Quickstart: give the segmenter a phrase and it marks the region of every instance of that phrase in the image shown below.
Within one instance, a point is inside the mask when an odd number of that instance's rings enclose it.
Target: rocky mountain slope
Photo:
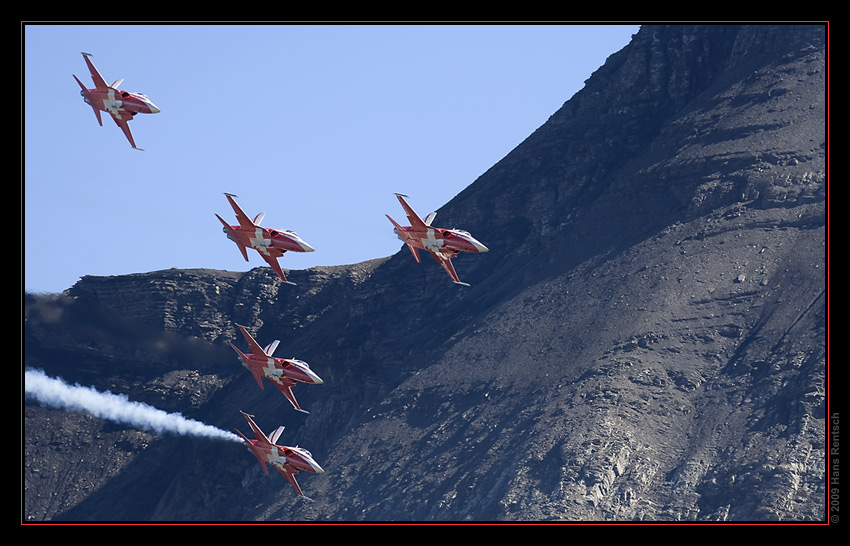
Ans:
[[[466,228],[492,250],[484,255],[460,255],[454,263],[469,287],[454,286],[433,260],[415,264],[407,250],[367,263],[290,272],[297,287],[282,285],[267,267],[240,273],[205,270],[170,270],[118,277],[85,277],[63,295],[25,297],[24,365],[229,430],[245,427],[239,410],[251,412],[264,431],[285,424],[282,443],[307,447],[327,473],[298,475],[309,501],[298,498],[279,474],[263,475],[253,456],[236,443],[158,434],[27,401],[23,408],[23,520],[483,521],[498,520],[823,520],[825,516],[826,316],[826,45],[822,26],[645,26],[539,129],[439,211],[442,224]],[[262,344],[280,338],[278,354],[307,360],[326,383],[295,388],[306,415],[296,412],[276,389],[259,390],[226,343],[242,343],[233,324],[246,325]]]

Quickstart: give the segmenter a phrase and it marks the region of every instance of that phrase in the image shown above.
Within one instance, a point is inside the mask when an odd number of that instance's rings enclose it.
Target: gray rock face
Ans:
[[[282,443],[308,447],[327,473],[298,475],[310,503],[297,498],[279,474],[264,475],[248,452],[236,444],[155,434],[28,402],[25,406],[24,513],[27,520],[256,520],[361,521],[578,520],[821,520],[825,519],[826,309],[825,38],[822,26],[645,26],[536,132],[439,211],[442,222],[467,228],[492,250],[485,255],[457,257],[455,264],[469,288],[454,286],[434,262],[414,263],[406,249],[391,257],[349,266],[290,272],[298,287],[285,286],[265,267],[243,273],[171,270],[111,278],[85,277],[61,297],[26,297],[25,365],[229,429],[244,426],[239,410],[251,412],[265,431],[286,424]],[[326,383],[295,388],[307,415],[294,412],[280,392],[258,388],[226,343],[241,343],[233,323],[246,324],[261,343],[281,339],[277,355],[303,358]]]

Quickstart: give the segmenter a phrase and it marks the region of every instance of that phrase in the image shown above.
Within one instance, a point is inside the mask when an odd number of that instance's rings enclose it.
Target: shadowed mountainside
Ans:
[[[156,520],[458,521],[473,520],[824,520],[825,514],[826,320],[826,46],[823,26],[708,26],[645,26],[536,132],[438,211],[441,225],[466,228],[491,249],[486,255],[459,255],[454,264],[469,288],[454,285],[432,259],[416,264],[407,250],[366,263],[288,272],[296,287],[284,285],[265,267],[241,273],[206,270],[170,270],[118,277],[85,277],[61,296],[25,296],[25,365],[226,429],[245,428],[239,409],[251,413],[264,431],[285,424],[281,444],[307,446],[327,473],[297,476],[311,502],[298,498],[279,474],[263,475],[254,458],[239,444],[160,435],[27,401],[24,408],[24,520]],[[305,359],[326,383],[294,388],[308,415],[297,413],[270,384],[261,391],[227,344],[243,345],[234,323],[246,325],[262,345],[280,338],[277,355]]]

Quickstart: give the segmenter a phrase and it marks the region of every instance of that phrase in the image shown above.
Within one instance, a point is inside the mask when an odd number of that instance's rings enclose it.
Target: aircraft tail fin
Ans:
[[[264,348],[264,351],[267,356],[272,356],[278,346],[278,345],[280,341],[278,340],[274,340]]]
[[[276,444],[282,432],[283,432],[285,427],[281,425],[281,426],[277,427],[269,436],[269,439],[272,444]]]

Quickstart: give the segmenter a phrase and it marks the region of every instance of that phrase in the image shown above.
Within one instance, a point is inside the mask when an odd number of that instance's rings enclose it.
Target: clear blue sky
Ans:
[[[240,271],[266,265],[253,250],[246,263],[233,243],[226,239],[214,214],[235,218],[222,192],[235,193],[247,214],[266,213],[263,226],[295,230],[317,250],[310,254],[289,253],[281,259],[282,268],[300,270],[319,265],[349,264],[394,254],[402,248],[384,214],[402,216],[393,192],[405,193],[421,215],[440,208],[513,149],[577,92],[610,55],[623,48],[639,28],[635,25],[247,25],[25,25],[23,39],[24,289],[31,292],[62,292],[84,275],[120,275],[172,268],[206,268]],[[123,77],[122,89],[145,93],[162,111],[156,115],[138,115],[130,125],[141,152],[132,149],[117,126],[106,114],[101,128],[71,75],[92,84],[81,53],[85,50],[108,83]]]

